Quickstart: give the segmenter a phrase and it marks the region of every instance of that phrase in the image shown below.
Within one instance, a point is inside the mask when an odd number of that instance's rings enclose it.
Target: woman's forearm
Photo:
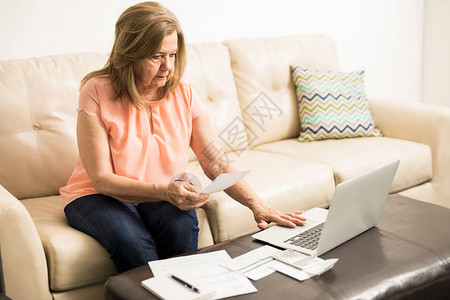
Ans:
[[[232,198],[236,200],[242,204],[253,210],[253,208],[259,205],[263,204],[263,202],[255,193],[244,179],[240,180],[240,181],[224,191]]]
[[[168,201],[167,189],[167,185],[163,184],[155,184],[142,182],[111,173],[109,174],[103,174],[92,179],[95,188],[98,193],[110,196],[124,202],[131,203],[139,203],[157,201]]]

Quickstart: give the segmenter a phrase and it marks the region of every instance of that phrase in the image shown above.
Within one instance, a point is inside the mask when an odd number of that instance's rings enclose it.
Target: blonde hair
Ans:
[[[133,69],[134,63],[154,55],[158,52],[162,44],[164,37],[176,31],[178,39],[178,48],[176,56],[173,75],[167,82],[164,87],[160,88],[158,92],[159,98],[168,97],[173,90],[177,87],[180,82],[184,70],[186,59],[186,54],[184,37],[179,22],[174,14],[157,2],[143,2],[130,7],[123,12],[117,21],[115,27],[115,38],[113,47],[106,65],[102,69],[91,72],[82,79],[81,86],[90,79],[97,76],[107,76],[111,79],[115,92],[115,98],[111,100],[116,100],[125,95],[132,104],[139,108],[145,108],[145,103],[138,92],[135,81]]]

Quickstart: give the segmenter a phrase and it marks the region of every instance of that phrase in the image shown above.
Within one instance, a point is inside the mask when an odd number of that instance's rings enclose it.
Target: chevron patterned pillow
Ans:
[[[368,137],[381,136],[381,132],[375,125],[364,90],[364,71],[347,73],[341,72],[312,70],[306,69],[296,66],[291,66],[292,77],[296,88],[296,93],[299,106],[299,114],[301,122],[301,129],[299,139],[300,142],[328,139],[335,139],[355,137]]]

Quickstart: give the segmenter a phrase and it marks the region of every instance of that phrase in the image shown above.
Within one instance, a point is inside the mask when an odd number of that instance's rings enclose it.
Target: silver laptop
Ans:
[[[321,208],[316,208],[306,211],[303,215],[307,220],[306,225],[289,228],[277,225],[272,226],[253,235],[254,238],[285,249],[292,249],[313,256],[318,256],[336,247],[376,225],[379,221],[400,161],[398,160],[337,185],[332,201],[328,210]]]

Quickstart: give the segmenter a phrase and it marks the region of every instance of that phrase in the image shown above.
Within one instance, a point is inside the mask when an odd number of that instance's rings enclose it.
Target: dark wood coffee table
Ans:
[[[388,200],[380,223],[375,227],[321,256],[325,258],[339,258],[339,262],[330,271],[302,282],[297,281],[277,272],[253,283],[258,290],[257,293],[232,297],[232,299],[382,299],[450,299],[450,209],[426,203],[397,195],[391,195]],[[154,276],[147,265],[110,277],[105,285],[105,299],[157,299],[139,285],[141,281]],[[225,249],[232,258],[263,245],[263,243],[253,240],[249,235],[201,249],[195,253],[202,253]]]

